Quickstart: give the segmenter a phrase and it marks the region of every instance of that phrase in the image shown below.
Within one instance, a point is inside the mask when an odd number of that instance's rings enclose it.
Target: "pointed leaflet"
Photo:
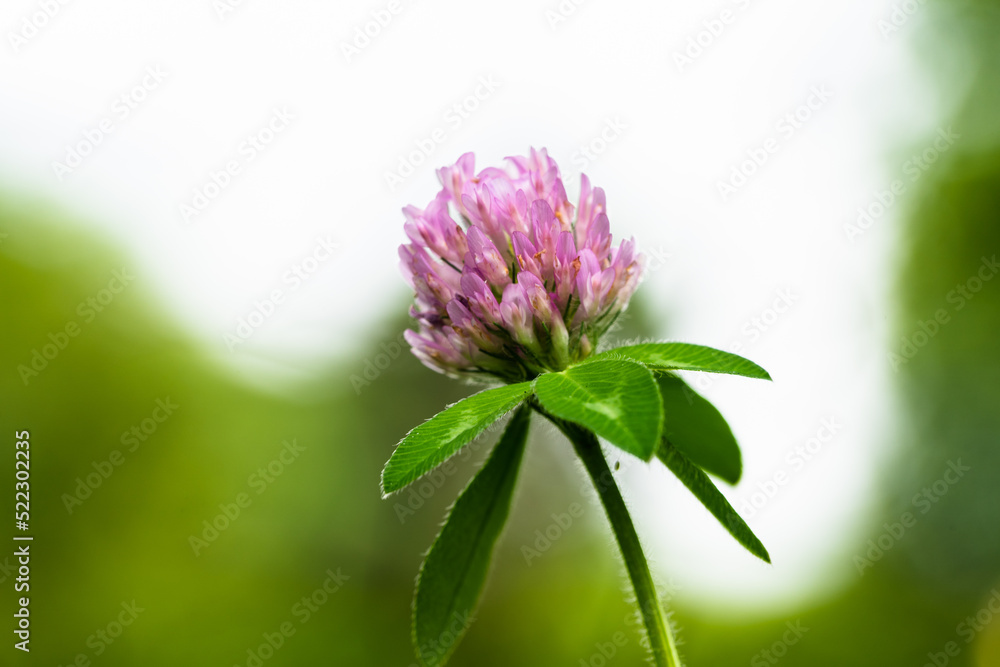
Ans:
[[[653,370],[671,370],[676,369],[734,374],[753,378],[771,380],[769,374],[757,364],[737,355],[705,346],[683,343],[648,343],[611,349],[596,356],[591,359],[625,358],[642,363]]]
[[[699,469],[683,456],[676,448],[664,441],[656,454],[664,463],[737,540],[752,553],[766,562],[771,563],[767,550],[704,472]]]
[[[415,648],[422,665],[439,666],[444,664],[469,626],[487,575],[492,551],[506,521],[526,439],[531,409],[524,405],[513,416],[505,432],[487,462],[455,502],[443,528],[427,555],[418,580],[413,619],[413,638]]]
[[[663,406],[655,380],[651,372],[640,364],[625,360],[605,359],[597,361],[589,361],[560,372],[541,375],[535,381],[536,396],[543,407],[553,415],[588,428],[618,447],[644,460],[651,460],[660,439],[663,420]]]
[[[414,429],[399,443],[382,472],[382,489],[384,495],[400,490],[439,465],[501,417],[522,402],[531,391],[531,383],[526,382],[485,390],[455,403]]]
[[[725,419],[711,403],[695,392],[681,379],[670,373],[661,373],[657,378],[664,405],[664,423],[663,436],[693,463],[708,472],[718,476],[731,484],[737,484],[741,475],[742,467],[740,449]]]

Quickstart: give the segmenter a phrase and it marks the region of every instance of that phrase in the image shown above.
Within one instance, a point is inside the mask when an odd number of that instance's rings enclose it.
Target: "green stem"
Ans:
[[[657,667],[680,667],[681,663],[669,625],[666,621],[650,571],[630,515],[595,435],[591,431],[553,416],[536,403],[533,407],[557,426],[571,442],[586,468],[600,497],[622,553],[623,558],[632,583],[648,635],[652,654]]]

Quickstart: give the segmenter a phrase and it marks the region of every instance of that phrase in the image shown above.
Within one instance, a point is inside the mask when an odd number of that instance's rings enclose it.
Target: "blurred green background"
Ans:
[[[3,323],[0,422],[11,451],[14,430],[29,429],[32,446],[32,651],[30,658],[3,651],[3,664],[64,665],[413,665],[408,626],[414,576],[446,509],[489,450],[490,439],[474,447],[457,473],[420,497],[379,498],[377,478],[394,444],[409,428],[469,391],[428,371],[397,345],[408,298],[403,289],[385,303],[386,321],[363,356],[320,371],[309,386],[290,393],[255,390],[213,361],[163,315],[140,267],[109,243],[84,233],[71,212],[57,211],[8,191],[0,199],[0,313]],[[868,534],[842,548],[846,558],[868,553],[913,506],[914,491],[941,478],[951,460],[971,468],[905,535],[837,594],[776,617],[764,614],[718,617],[671,602],[688,665],[1000,666],[1000,622],[992,622],[1000,599],[1000,282],[987,282],[959,310],[947,296],[1000,250],[1000,24],[997,2],[957,2],[924,32],[926,65],[943,95],[956,97],[952,122],[964,138],[928,171],[904,205],[902,241],[895,257],[895,338],[909,336],[943,307],[953,316],[895,376],[900,410],[892,436],[898,452],[881,473],[881,496],[871,508]],[[589,508],[578,524],[528,565],[521,551],[548,517],[578,500],[581,476],[563,464],[571,450],[552,430],[536,427],[513,511],[477,621],[452,660],[454,665],[638,665],[644,656],[604,517]],[[943,41],[965,51],[972,83],[961,90],[935,56]],[[0,606],[11,627],[12,548],[0,553]],[[640,296],[625,334],[670,335],[646,325]],[[135,278],[121,293],[104,292],[117,271]],[[37,375],[24,370],[47,344],[51,359],[35,359]],[[60,336],[71,321],[80,327],[77,336]]]

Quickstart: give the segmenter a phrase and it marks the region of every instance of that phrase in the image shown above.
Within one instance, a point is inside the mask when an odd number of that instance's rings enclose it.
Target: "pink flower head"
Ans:
[[[613,248],[604,192],[582,175],[579,205],[569,203],[558,167],[545,150],[531,149],[527,157],[509,157],[510,169],[487,168],[475,174],[473,153],[463,154],[455,164],[437,171],[443,189],[423,211],[412,206],[404,207],[405,231],[411,242],[400,246],[401,269],[416,295],[411,314],[417,321],[418,330],[405,332],[414,354],[433,370],[455,376],[484,373],[512,382],[529,379],[543,372],[560,370],[592,353],[600,337],[627,305],[641,275],[643,258],[636,254],[632,239]]]

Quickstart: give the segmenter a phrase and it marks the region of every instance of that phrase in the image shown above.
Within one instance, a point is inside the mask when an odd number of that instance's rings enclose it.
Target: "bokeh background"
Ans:
[[[1000,289],[995,258],[1000,248],[1000,3],[988,1],[618,3],[288,2],[222,0],[151,5],[118,1],[11,0],[0,11],[0,315],[0,422],[6,438],[3,507],[13,513],[13,432],[28,428],[32,445],[32,652],[0,648],[0,665],[414,665],[408,628],[414,576],[450,502],[489,452],[490,436],[470,447],[456,473],[388,500],[378,497],[378,473],[401,435],[471,389],[423,369],[399,344],[410,296],[395,268],[404,204],[424,205],[437,191],[433,170],[474,149],[482,166],[542,145],[559,161],[573,196],[581,169],[608,192],[613,232],[637,237],[651,264],[618,338],[667,337],[737,350],[772,371],[771,386],[735,378],[688,378],[726,414],[744,449],[745,479],[725,492],[772,552],[773,566],[756,563],[662,468],[624,465],[618,475],[692,665],[1000,666]],[[511,517],[477,618],[453,659],[454,665],[634,665],[644,658],[615,544],[565,440],[536,421]],[[10,631],[15,604],[13,547],[0,550],[0,608]],[[538,540],[576,502],[586,509],[556,540]]]

